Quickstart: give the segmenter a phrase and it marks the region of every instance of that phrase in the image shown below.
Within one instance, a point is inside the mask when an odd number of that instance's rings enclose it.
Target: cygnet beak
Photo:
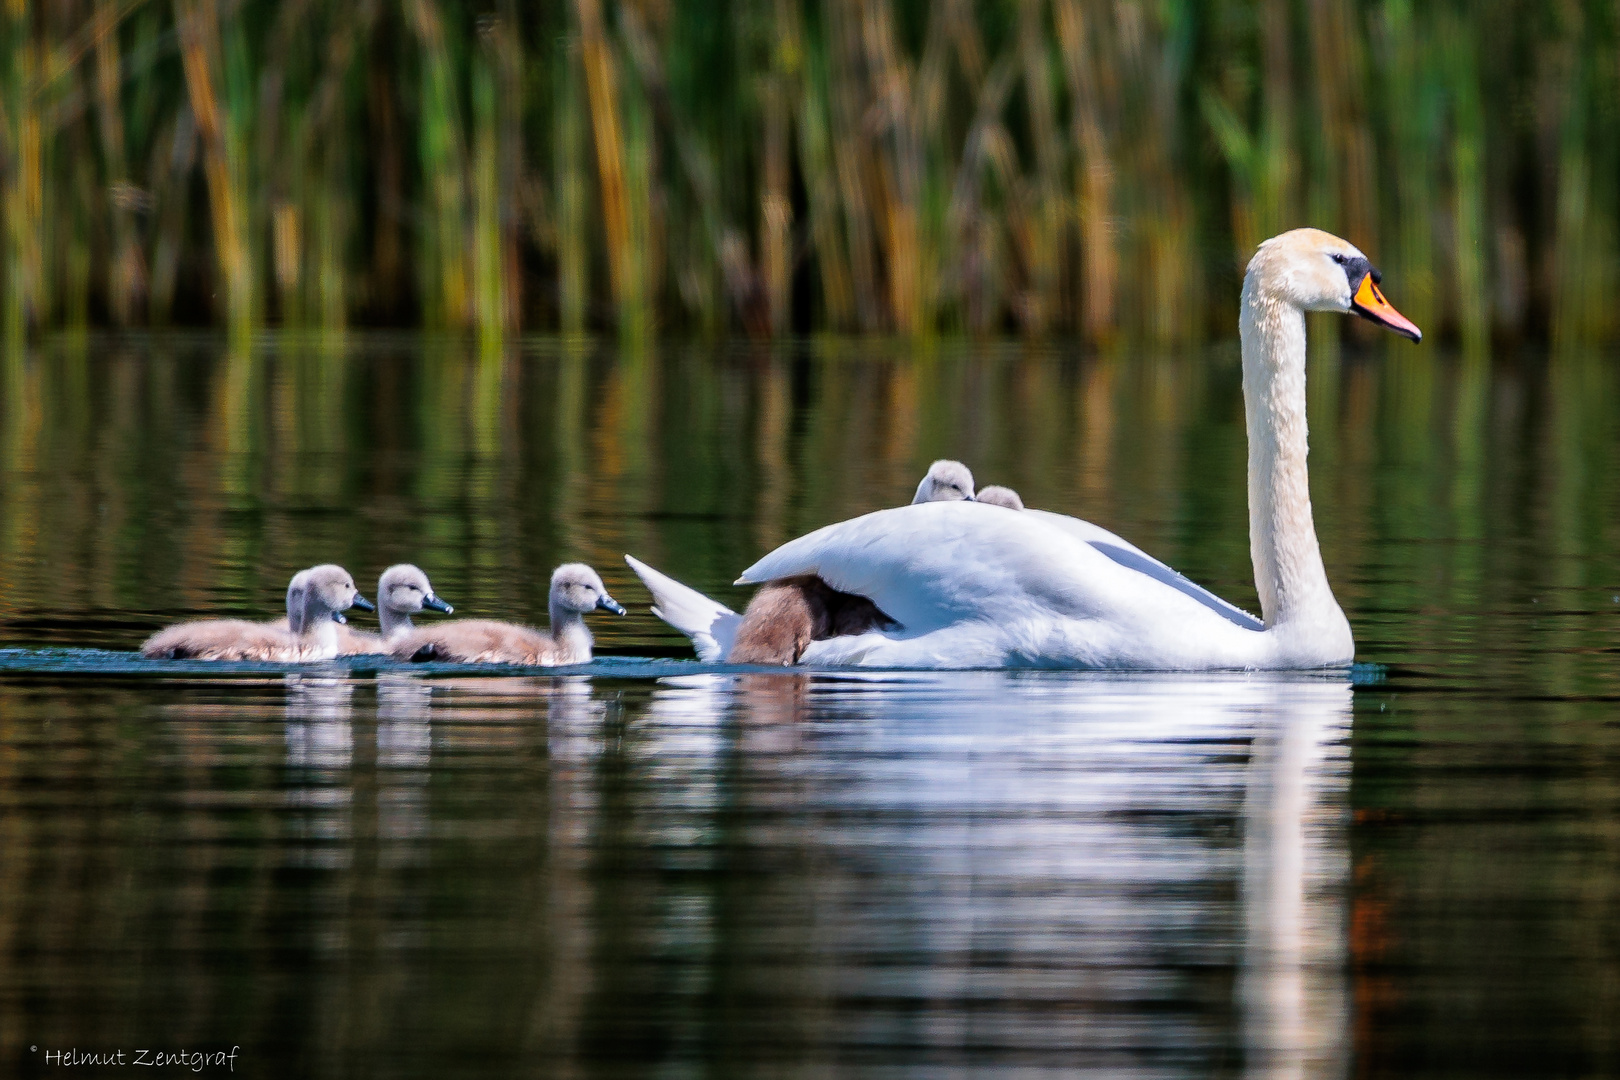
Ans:
[[[351,606],[363,611],[371,612],[376,610],[375,605],[366,599],[363,595],[356,593],[352,601]]]
[[[453,607],[436,596],[431,594],[423,598],[422,604],[423,608],[445,614],[453,613]]]
[[[597,608],[610,611],[618,615],[623,616],[627,614],[626,609],[612,598],[604,593],[597,601]]]
[[[977,501],[973,494],[969,494],[965,496],[965,501],[973,502]]]
[[[341,611],[332,611],[331,616],[333,621],[339,624],[346,624],[347,620]]]

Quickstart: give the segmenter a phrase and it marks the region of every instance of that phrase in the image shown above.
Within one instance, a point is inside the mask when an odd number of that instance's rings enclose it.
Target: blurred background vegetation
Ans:
[[[474,331],[486,345],[517,331],[610,329],[631,340],[657,333],[968,332],[1178,341],[1228,333],[1240,268],[1257,239],[1305,222],[1345,234],[1387,272],[1391,297],[1419,323],[1481,352],[1493,338],[1593,342],[1615,337],[1620,177],[1620,4],[1563,0],[576,0],[539,5],[503,0],[0,0],[0,166],[4,335],[15,344],[35,329],[211,323],[241,343],[259,327],[403,326]]]

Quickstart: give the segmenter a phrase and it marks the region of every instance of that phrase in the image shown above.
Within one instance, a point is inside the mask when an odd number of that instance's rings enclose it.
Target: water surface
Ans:
[[[1095,519],[1251,611],[1237,358],[1231,349],[1107,359],[1015,345],[692,347],[625,355],[585,343],[539,342],[484,360],[452,341],[270,339],[253,357],[224,357],[210,340],[58,341],[6,369],[0,425],[0,647],[128,650],[163,622],[207,613],[269,617],[295,568],[338,560],[366,584],[390,561],[418,561],[461,614],[543,620],[548,571],[568,558],[591,561],[632,615],[592,619],[606,661],[583,675],[479,678],[365,669],[149,672],[82,653],[47,665],[0,655],[0,1055],[6,1071],[49,1076],[44,1051],[241,1047],[237,1072],[262,1076],[1608,1075],[1620,1073],[1620,555],[1620,368],[1607,356],[1512,357],[1473,367],[1426,348],[1315,357],[1311,374],[1313,496],[1330,577],[1381,679],[1116,677],[1061,673],[731,675],[680,666],[686,643],[658,623],[620,557],[626,550],[728,601],[736,571],[798,531],[907,499],[930,459],[954,455],[1038,505]]]

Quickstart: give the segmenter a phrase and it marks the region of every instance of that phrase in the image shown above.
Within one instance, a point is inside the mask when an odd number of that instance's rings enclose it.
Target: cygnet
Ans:
[[[593,639],[583,620],[586,614],[600,608],[623,616],[626,610],[609,595],[596,571],[579,562],[559,566],[551,577],[549,600],[550,628],[546,630],[492,620],[457,620],[406,632],[392,642],[392,654],[403,660],[474,663],[499,663],[530,666],[555,666],[586,663],[592,659]]]
[[[912,504],[942,501],[974,501],[974,480],[971,472],[962,462],[946,459],[934,461],[916,489]]]
[[[300,572],[291,580],[287,593],[287,626],[234,619],[185,622],[158,632],[141,645],[142,656],[157,659],[249,660],[297,662],[331,659],[339,653],[338,629],[346,621],[342,613],[352,607],[370,611],[375,607],[359,594],[349,573],[340,566],[324,564]]]
[[[1017,492],[1004,486],[992,485],[979,490],[976,497],[976,501],[986,504],[1001,506],[1015,510],[1024,510],[1024,504]]]
[[[808,576],[769,582],[756,592],[743,615],[726,662],[742,664],[787,665],[796,664],[812,641],[899,627],[868,598],[835,590],[818,577]]]
[[[392,653],[393,642],[414,629],[411,616],[424,609],[450,615],[453,607],[437,597],[426,574],[417,566],[410,564],[398,564],[385,569],[378,579],[377,604],[381,633],[371,633],[346,627],[339,632],[339,650],[341,654]]]

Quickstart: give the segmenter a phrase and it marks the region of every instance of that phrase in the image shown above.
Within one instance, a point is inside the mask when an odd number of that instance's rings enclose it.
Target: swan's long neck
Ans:
[[[1307,467],[1306,368],[1306,329],[1303,311],[1286,300],[1266,294],[1252,271],[1244,281],[1240,326],[1249,454],[1248,485],[1251,554],[1264,622],[1268,629],[1302,623],[1342,628],[1348,640],[1348,625],[1331,592],[1313,523]]]
[[[549,604],[550,633],[557,645],[560,659],[565,663],[587,662],[592,658],[593,639],[581,613],[562,606],[554,600]]]

